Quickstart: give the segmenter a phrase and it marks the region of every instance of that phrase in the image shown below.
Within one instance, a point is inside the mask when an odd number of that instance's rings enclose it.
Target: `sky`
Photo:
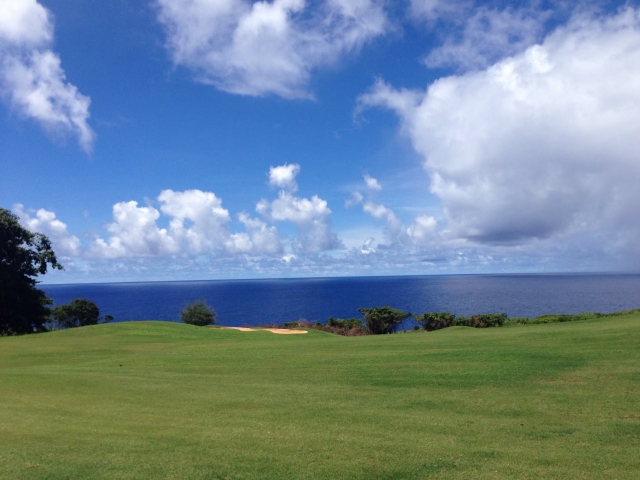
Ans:
[[[0,0],[0,207],[13,211],[27,229],[47,234],[65,270],[49,273],[41,279],[48,283],[377,275],[593,272],[640,272],[640,0],[630,1],[323,0]]]

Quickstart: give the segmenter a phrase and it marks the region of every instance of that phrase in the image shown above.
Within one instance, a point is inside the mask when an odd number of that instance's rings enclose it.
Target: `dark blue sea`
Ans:
[[[287,322],[303,318],[313,321],[326,321],[329,316],[338,318],[359,317],[357,308],[387,305],[417,314],[429,311],[446,311],[459,315],[506,312],[510,317],[524,316],[529,317],[553,313],[608,312],[640,308],[640,275],[457,275],[453,276],[415,276],[243,280],[56,285],[39,285],[58,306],[75,298],[87,298],[96,303],[103,314],[113,314],[115,321],[152,320],[178,321],[181,308],[195,300],[204,300],[217,311],[216,324],[232,326],[253,326]],[[403,328],[410,328],[414,325],[410,319]]]

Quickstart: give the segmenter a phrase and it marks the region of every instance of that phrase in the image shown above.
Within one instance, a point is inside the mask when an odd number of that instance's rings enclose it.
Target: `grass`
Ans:
[[[182,479],[272,479],[569,478],[637,478],[640,467],[640,314],[633,313],[604,319],[500,329],[449,328],[441,331],[347,338],[313,330],[305,335],[280,336],[265,332],[249,333],[159,322],[109,324],[28,336],[0,338],[0,479],[108,479],[161,478]]]
[[[515,317],[507,319],[504,326],[513,326],[539,324],[556,323],[578,321],[621,316],[635,315],[640,314],[640,309],[634,309],[636,310],[620,311],[602,314],[604,313],[585,312],[577,314],[555,314],[543,315],[531,318],[527,317]]]

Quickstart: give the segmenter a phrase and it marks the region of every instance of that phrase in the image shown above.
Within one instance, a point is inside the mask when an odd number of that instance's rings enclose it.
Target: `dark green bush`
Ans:
[[[71,328],[91,325],[95,325],[99,323],[107,323],[113,319],[113,316],[107,315],[101,318],[99,309],[95,303],[87,299],[79,298],[73,300],[68,304],[61,305],[52,309],[51,315],[52,323],[58,328]]]
[[[420,324],[424,330],[433,331],[454,326],[464,326],[476,328],[502,327],[508,319],[506,313],[494,314],[488,314],[474,315],[467,317],[457,317],[453,314],[446,312],[426,312],[419,316],[415,317],[416,322]]]
[[[290,322],[286,322],[282,325],[274,325],[274,328],[316,328],[324,326],[324,324],[317,322],[312,322],[304,318],[302,318],[297,321]]]
[[[361,319],[356,318],[340,319],[336,319],[330,316],[327,323],[328,326],[340,328],[345,328],[349,329],[354,328],[364,328],[364,325]]]
[[[477,328],[481,328],[502,327],[507,320],[507,316],[505,312],[498,314],[488,314],[474,315],[467,317],[457,317],[454,323],[456,325]]]
[[[455,315],[447,312],[427,312],[415,318],[416,322],[425,330],[430,331],[434,331],[452,326],[456,318]]]
[[[330,317],[328,323],[312,322],[306,319],[302,319],[292,322],[286,322],[281,326],[274,325],[274,327],[281,328],[308,328],[344,336],[356,336],[367,335],[368,333],[361,320],[355,318],[345,319],[336,319]]]
[[[203,301],[201,300],[197,300],[183,308],[180,313],[180,317],[183,322],[191,325],[202,326],[211,325],[215,323],[216,312]]]
[[[406,319],[412,316],[412,314],[387,306],[382,307],[366,308],[359,308],[358,310],[363,316],[365,320],[367,329],[370,334],[383,334],[394,333],[402,322]]]

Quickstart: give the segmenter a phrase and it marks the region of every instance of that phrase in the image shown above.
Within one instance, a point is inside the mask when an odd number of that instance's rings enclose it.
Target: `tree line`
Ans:
[[[508,318],[505,313],[495,314],[482,314],[467,316],[459,316],[446,312],[428,312],[417,315],[387,306],[382,307],[364,308],[358,309],[364,319],[352,318],[342,319],[330,317],[326,323],[313,322],[303,319],[293,322],[284,323],[284,328],[311,328],[346,336],[375,335],[395,333],[405,320],[413,318],[417,324],[413,329],[418,330],[434,331],[453,326],[462,326],[480,328],[500,327],[504,325]]]

